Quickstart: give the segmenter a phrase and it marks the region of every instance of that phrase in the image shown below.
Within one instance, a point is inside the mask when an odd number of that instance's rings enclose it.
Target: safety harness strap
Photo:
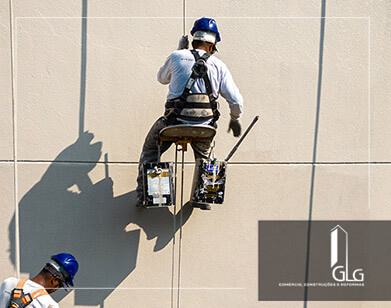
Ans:
[[[27,279],[22,279],[24,280],[20,280],[17,285],[16,289],[23,289],[24,286],[27,281]]]
[[[218,104],[215,97],[213,96],[213,92],[210,80],[207,73],[207,67],[206,63],[211,54],[206,52],[201,57],[196,50],[190,50],[195,59],[195,63],[192,68],[192,72],[181,96],[167,102],[165,116],[169,124],[175,124],[179,119],[179,121],[183,120],[191,122],[208,122],[212,126],[218,119],[220,114],[218,110]],[[191,89],[198,78],[202,78],[204,81],[207,93],[190,93]]]
[[[40,289],[30,294],[33,299],[37,299],[35,298],[45,295],[49,295],[49,293],[44,289]]]
[[[23,291],[23,288],[27,280],[28,279],[24,279],[19,281],[16,288],[12,290],[10,300],[8,304],[7,308],[24,308],[28,306],[33,300],[40,296],[44,295],[48,295],[48,292],[44,289],[40,289],[31,293],[27,293],[26,295]]]
[[[196,63],[194,65],[192,69],[192,73],[188,81],[182,94],[182,98],[186,99],[194,83],[197,78],[202,78],[204,81],[206,89],[209,99],[210,102],[214,100],[213,93],[211,85],[209,78],[207,74],[207,68],[206,63],[211,54],[207,52],[200,56],[196,50],[191,50],[191,52],[195,58]]]

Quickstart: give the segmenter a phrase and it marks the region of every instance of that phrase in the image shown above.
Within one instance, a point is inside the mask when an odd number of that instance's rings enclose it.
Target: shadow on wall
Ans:
[[[192,213],[192,207],[187,205],[175,216],[166,208],[150,210],[142,210],[135,208],[136,192],[132,191],[117,197],[113,197],[113,182],[109,175],[94,185],[87,174],[96,166],[101,154],[102,142],[92,143],[93,134],[86,132],[73,144],[63,150],[45,172],[40,181],[36,184],[24,195],[19,204],[20,212],[20,251],[21,273],[27,273],[34,277],[54,253],[69,252],[75,255],[81,265],[75,280],[75,288],[87,288],[75,290],[75,305],[103,305],[105,299],[136,267],[140,235],[140,229],[127,232],[124,228],[131,223],[137,224],[146,234],[148,240],[156,238],[155,251],[161,250],[169,243],[180,226],[180,214],[184,225]],[[15,261],[15,221],[14,216],[9,226],[11,261]],[[67,294],[63,291],[59,291],[53,295],[58,302]],[[80,192],[76,193],[69,190],[68,189],[76,184]],[[85,161],[90,163],[63,163],[70,160]],[[177,228],[174,233],[173,222],[175,217]],[[92,288],[103,288],[98,290]]]

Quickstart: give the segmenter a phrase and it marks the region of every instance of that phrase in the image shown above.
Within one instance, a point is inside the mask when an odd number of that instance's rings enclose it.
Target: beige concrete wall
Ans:
[[[308,219],[312,203],[312,219],[391,219],[389,204],[390,188],[390,64],[391,6],[388,1],[309,1],[186,1],[186,34],[190,30],[195,19],[201,16],[215,16],[222,38],[217,56],[227,64],[245,99],[245,112],[241,121],[245,127],[258,114],[260,120],[233,158],[229,170],[225,204],[207,212],[185,208],[182,213],[183,227],[174,233],[174,210],[139,211],[135,207],[135,182],[138,158],[145,135],[155,119],[162,114],[167,87],[156,82],[156,73],[169,53],[174,50],[183,31],[183,1],[59,1],[55,2],[12,0],[14,18],[11,24],[9,2],[4,0],[0,2],[0,91],[0,142],[1,204],[0,280],[15,274],[19,262],[21,277],[34,275],[53,252],[68,251],[76,254],[81,266],[75,282],[79,288],[67,295],[60,290],[55,296],[63,307],[303,307],[303,302],[258,302],[257,226],[260,219]],[[223,160],[237,140],[226,132],[229,118],[227,104],[221,99],[221,116],[216,142],[216,156]],[[385,307],[386,303],[333,302],[334,307]],[[193,164],[186,165],[185,192],[189,195]],[[11,70],[10,30],[13,25],[15,71]],[[13,126],[12,105],[12,77],[15,81],[16,121]],[[321,33],[321,3],[325,4],[325,32]],[[20,233],[20,256],[16,261],[17,251],[15,229]],[[310,302],[307,307],[330,307],[330,303]],[[19,223],[15,223],[15,199],[20,212]],[[172,148],[162,160],[173,160]],[[192,163],[193,157],[189,151],[185,159]],[[14,187],[15,165],[18,183]]]

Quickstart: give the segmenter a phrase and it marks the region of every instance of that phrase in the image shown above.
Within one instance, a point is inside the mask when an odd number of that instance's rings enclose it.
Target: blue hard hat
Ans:
[[[54,265],[58,265],[57,270],[59,270],[63,275],[65,279],[67,286],[74,286],[73,281],[74,278],[78,270],[79,266],[78,262],[77,261],[74,256],[68,253],[62,253],[51,256],[51,259],[57,264],[51,264]]]
[[[216,22],[213,18],[209,18],[203,17],[195,21],[194,25],[190,33],[192,34],[190,35],[194,35],[195,32],[200,31],[207,31],[212,32],[216,34],[216,42],[218,42],[221,40],[219,32],[217,26]]]

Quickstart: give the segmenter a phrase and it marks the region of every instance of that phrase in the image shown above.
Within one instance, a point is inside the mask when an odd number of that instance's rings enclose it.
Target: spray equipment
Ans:
[[[214,151],[214,143],[207,159],[197,159],[193,179],[193,183],[191,201],[199,205],[206,204],[222,204],[224,200],[226,177],[226,171],[228,162],[237,150],[252,128],[258,120],[260,116],[256,116],[246,130],[242,136],[227,156],[224,161],[217,161],[212,154]]]
[[[174,204],[173,170],[173,163],[169,162],[158,162],[156,163],[145,163],[142,165],[143,181],[143,197],[145,201],[145,206],[153,208],[166,207]]]

